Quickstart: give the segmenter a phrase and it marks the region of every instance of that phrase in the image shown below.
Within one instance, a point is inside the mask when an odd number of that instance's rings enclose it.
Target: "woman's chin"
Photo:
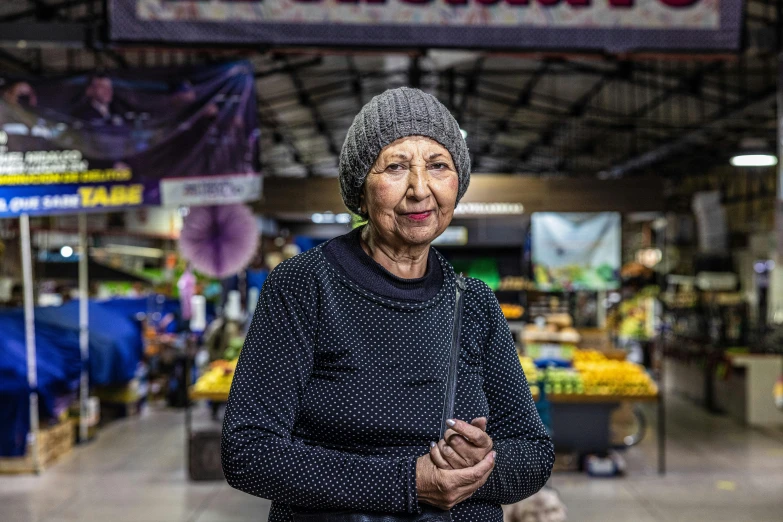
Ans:
[[[409,243],[420,245],[429,244],[437,238],[441,233],[438,227],[430,225],[431,226],[408,226],[403,229],[403,236]]]

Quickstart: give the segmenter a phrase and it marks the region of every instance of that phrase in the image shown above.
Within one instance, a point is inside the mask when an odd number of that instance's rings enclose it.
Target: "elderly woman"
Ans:
[[[537,413],[506,322],[492,291],[477,279],[462,280],[431,244],[451,222],[455,207],[469,186],[470,162],[467,147],[454,118],[436,98],[416,89],[398,88],[374,97],[355,118],[342,148],[339,170],[342,196],[347,207],[368,220],[366,225],[283,263],[273,271],[263,288],[233,381],[223,429],[222,460],[226,478],[233,487],[273,501],[268,521],[317,520],[357,520],[356,514],[386,514],[385,520],[425,520],[428,513],[446,509],[457,522],[501,522],[501,504],[514,503],[538,491],[547,482],[554,459],[552,443]],[[459,334],[455,412],[442,439],[441,425],[455,323]],[[457,315],[458,285],[463,286],[461,316]]]

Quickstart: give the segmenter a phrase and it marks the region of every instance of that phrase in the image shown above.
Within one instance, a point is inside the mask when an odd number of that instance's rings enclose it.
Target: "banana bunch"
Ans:
[[[221,394],[223,393],[227,394],[229,393],[234,373],[238,359],[234,359],[230,361],[224,360],[218,360],[211,363],[209,370],[202,375],[196,382],[194,388],[196,392]]]
[[[600,361],[578,361],[574,360],[574,367],[582,376],[585,394],[594,395],[626,395],[631,396],[656,394],[658,388],[641,365],[625,361],[606,360]]]

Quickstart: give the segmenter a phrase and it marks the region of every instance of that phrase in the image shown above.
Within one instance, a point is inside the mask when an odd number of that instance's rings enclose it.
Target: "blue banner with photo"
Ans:
[[[0,77],[0,217],[118,209],[146,205],[205,205],[251,201],[260,198],[261,178],[258,169],[258,131],[253,71],[249,63],[243,62],[169,69],[121,70],[103,74],[73,76],[53,79]]]
[[[534,279],[538,288],[545,291],[608,290],[619,288],[621,260],[621,217],[619,213],[612,212],[594,213],[560,213],[539,212],[532,214],[531,225],[532,252]]]

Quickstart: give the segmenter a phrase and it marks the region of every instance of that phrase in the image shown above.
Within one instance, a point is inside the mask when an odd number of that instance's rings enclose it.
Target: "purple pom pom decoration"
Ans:
[[[223,278],[236,274],[248,265],[256,252],[259,237],[257,221],[250,208],[243,204],[201,207],[191,207],[190,212],[185,218],[179,240],[179,248],[183,257],[190,262],[195,269],[209,276]]]

